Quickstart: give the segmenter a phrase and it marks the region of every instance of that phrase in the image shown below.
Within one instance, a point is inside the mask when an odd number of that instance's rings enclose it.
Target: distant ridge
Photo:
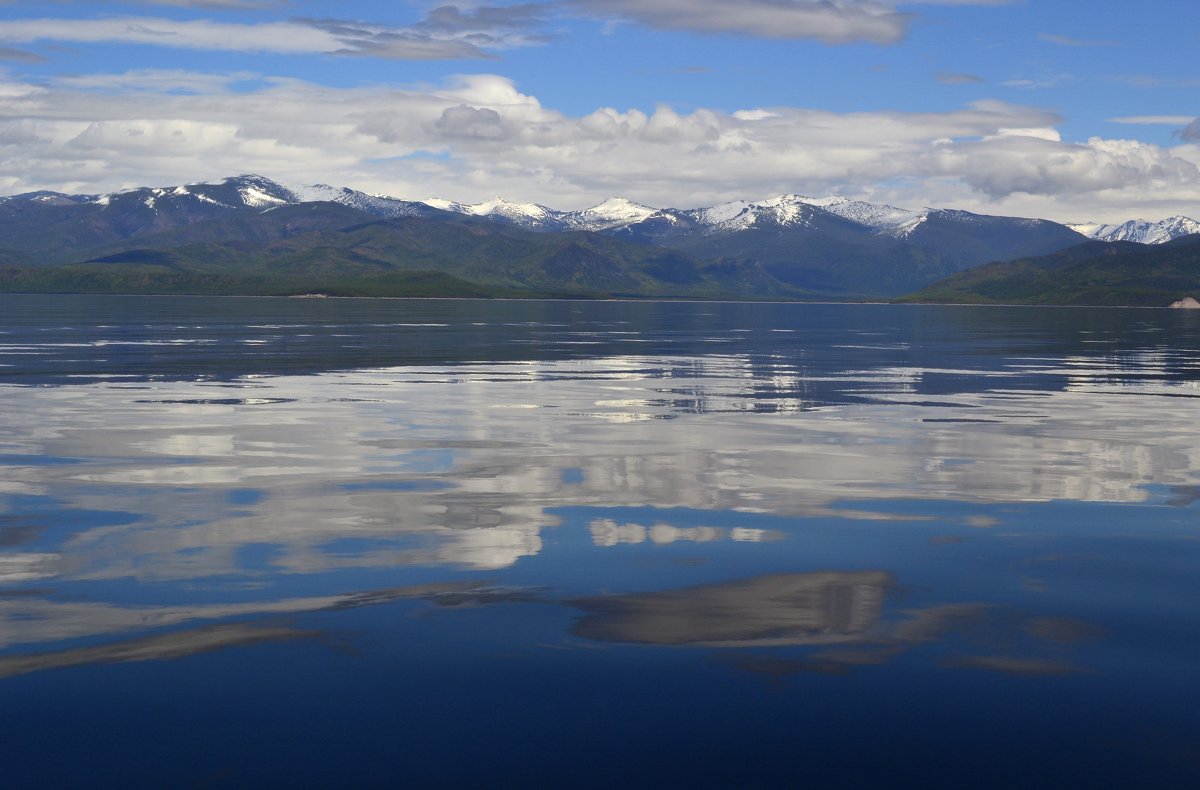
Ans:
[[[1200,233],[1200,222],[1184,216],[1178,215],[1154,222],[1137,219],[1118,224],[1106,224],[1092,223],[1072,224],[1068,226],[1087,237],[1106,242],[1129,241],[1147,244],[1163,244],[1186,236]]]
[[[696,208],[655,208],[617,197],[575,212],[496,198],[472,205],[443,199],[411,200],[322,184],[286,186],[260,175],[246,174],[208,183],[130,189],[98,196],[37,192],[0,198],[0,264],[9,268],[0,286],[9,290],[71,290],[291,293],[302,286],[305,292],[419,293],[563,295],[713,298],[884,299],[911,293],[946,277],[989,262],[1032,258],[1065,250],[1088,240],[1075,229],[1048,220],[983,215],[947,208],[908,209],[836,196],[814,197],[796,194]],[[1139,237],[1158,243],[1191,227],[1187,218],[1176,218],[1153,233],[1142,228]],[[1095,234],[1101,227],[1078,226]]]
[[[907,209],[835,196],[813,197],[790,193],[758,201],[739,200],[707,207],[687,208],[657,208],[615,197],[583,210],[561,211],[540,204],[514,202],[498,196],[482,203],[468,204],[441,198],[414,200],[321,184],[285,186],[261,175],[243,174],[216,181],[157,188],[143,187],[104,194],[71,195],[43,190],[0,198],[0,205],[29,204],[53,206],[144,204],[148,208],[170,210],[188,201],[230,208],[267,209],[283,205],[314,202],[335,202],[381,217],[411,216],[424,214],[423,207],[497,220],[535,230],[555,231],[570,230],[614,231],[657,220],[668,224],[682,221],[708,232],[729,232],[759,226],[801,226],[807,223],[805,208],[816,208],[877,232],[901,238],[912,233],[932,215],[985,216],[944,208]],[[1148,244],[1159,244],[1200,232],[1200,222],[1182,215],[1155,221],[1136,219],[1117,224],[1077,223],[1061,225],[1083,236],[1103,241],[1131,241]]]

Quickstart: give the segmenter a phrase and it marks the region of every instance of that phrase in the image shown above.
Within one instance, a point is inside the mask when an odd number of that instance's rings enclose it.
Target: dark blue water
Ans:
[[[909,306],[0,296],[0,753],[4,786],[821,787],[1193,787],[1200,779],[1200,511],[1200,316],[1173,310],[952,308]]]

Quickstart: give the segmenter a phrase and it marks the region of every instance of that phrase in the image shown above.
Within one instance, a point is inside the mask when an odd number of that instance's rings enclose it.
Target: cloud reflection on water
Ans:
[[[1012,370],[973,373],[995,379],[993,390],[942,393],[935,402],[912,396],[914,379],[959,371],[919,368],[844,372],[834,383],[870,402],[756,413],[752,418],[734,418],[775,399],[806,401],[821,384],[798,367],[763,379],[750,359],[724,358],[633,358],[457,367],[433,370],[389,369],[252,380],[263,405],[228,405],[203,398],[208,382],[156,384],[153,399],[142,389],[110,384],[5,391],[6,415],[1,427],[7,491],[86,511],[136,510],[134,524],[78,530],[57,546],[62,577],[180,579],[246,572],[239,559],[245,546],[271,547],[271,573],[316,573],[340,568],[440,564],[479,569],[503,568],[542,550],[542,531],[558,524],[550,509],[566,506],[642,506],[807,516],[856,517],[840,503],[902,498],[986,502],[1147,502],[1151,485],[1190,491],[1200,468],[1200,449],[1189,437],[1200,413],[1200,399],[1153,397],[1191,386],[1149,382],[1110,392],[1073,384],[1068,390],[1006,389]],[[346,538],[375,541],[371,550],[330,550]],[[645,417],[675,416],[677,420],[641,419],[615,424],[607,417],[632,413]],[[230,503],[232,489],[255,491],[255,502]],[[930,422],[968,412],[974,422]],[[38,464],[49,455],[76,460],[70,464]],[[613,388],[645,397],[611,398]]]

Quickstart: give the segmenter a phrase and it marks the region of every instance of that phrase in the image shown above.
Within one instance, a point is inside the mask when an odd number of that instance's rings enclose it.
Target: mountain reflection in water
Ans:
[[[668,591],[579,599],[575,605],[590,613],[576,622],[573,633],[591,639],[663,645],[717,646],[722,647],[827,644],[861,640],[879,620],[886,590],[895,583],[890,574],[878,571],[770,575],[731,583]]]

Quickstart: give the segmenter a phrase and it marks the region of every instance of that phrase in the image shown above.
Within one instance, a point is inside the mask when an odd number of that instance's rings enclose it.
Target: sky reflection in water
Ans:
[[[1200,479],[1200,320],[1177,311],[1019,310],[810,305],[691,305],[240,300],[6,300],[0,371],[0,696],[8,724],[33,708],[55,711],[82,728],[98,713],[79,713],[97,683],[122,692],[104,708],[114,721],[144,714],[157,693],[178,706],[155,734],[174,748],[173,761],[115,775],[143,784],[158,776],[204,778],[185,741],[221,749],[233,784],[334,771],[328,752],[296,750],[307,737],[384,725],[425,757],[399,771],[380,750],[382,731],[355,734],[358,779],[480,780],[482,766],[445,767],[445,755],[423,740],[460,731],[462,722],[437,708],[433,690],[478,725],[510,717],[491,778],[613,780],[620,772],[581,745],[612,747],[633,735],[680,747],[703,721],[730,755],[700,757],[676,777],[683,783],[733,781],[737,760],[754,759],[768,779],[788,775],[779,750],[824,743],[816,774],[883,782],[865,763],[838,775],[836,757],[884,725],[890,734],[880,752],[937,784],[954,784],[986,764],[998,787],[1032,777],[1059,782],[1118,776],[1165,783],[1196,775],[1200,728],[1193,606]],[[265,717],[278,740],[237,741],[242,723],[207,730],[187,688],[203,677],[234,718]],[[323,727],[289,721],[299,681],[318,688]],[[418,713],[426,735],[361,697],[371,690]],[[94,761],[128,768],[130,756],[102,738],[81,749]],[[649,746],[628,750],[629,764],[661,773],[672,763]],[[39,724],[25,722],[20,766],[37,766]],[[275,677],[253,692],[230,680],[270,664]],[[1030,751],[1030,763],[999,769],[1006,743]],[[555,740],[576,762],[559,766],[545,751]],[[933,759],[932,743],[956,743],[958,758]],[[568,712],[556,700],[569,688],[577,705]],[[574,736],[546,733],[559,720]]]

